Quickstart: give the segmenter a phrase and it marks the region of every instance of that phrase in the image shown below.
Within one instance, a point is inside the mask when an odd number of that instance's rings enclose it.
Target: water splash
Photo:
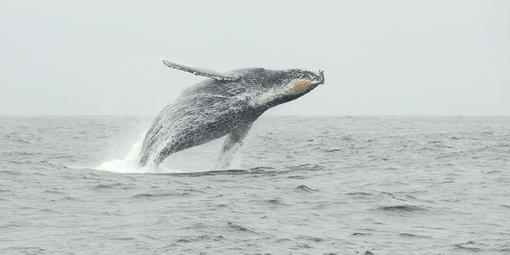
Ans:
[[[156,167],[153,165],[149,164],[143,167],[139,167],[139,157],[143,140],[143,136],[141,136],[139,140],[132,144],[127,154],[124,158],[111,160],[103,162],[98,166],[94,169],[113,172],[120,173],[157,173],[162,172],[169,173],[167,172],[176,173],[180,173],[183,172],[175,169],[171,169],[163,165]]]
[[[128,153],[125,157],[121,159],[117,159],[109,161],[106,161],[100,164],[96,169],[101,170],[122,173],[143,173],[152,172],[156,169],[151,169],[149,166],[145,167],[139,167],[138,162],[141,146],[143,140],[141,139],[132,145]]]
[[[139,165],[139,158],[143,140],[143,135],[138,140],[132,144],[128,152],[125,157],[118,159],[114,159],[103,162],[98,166],[92,168],[98,170],[120,173],[182,173],[199,172],[232,169],[239,169],[241,166],[243,153],[239,152],[235,156],[231,154],[228,160],[230,167],[213,167],[215,162],[217,162],[217,152],[224,138],[183,151],[170,156],[165,162],[157,167],[151,164],[141,167]],[[218,156],[221,160],[222,155]]]

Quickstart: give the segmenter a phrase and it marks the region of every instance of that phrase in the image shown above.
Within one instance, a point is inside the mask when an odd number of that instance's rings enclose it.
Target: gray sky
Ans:
[[[221,71],[247,67],[263,67],[273,69],[300,68],[312,70],[325,69],[326,84],[299,99],[271,110],[272,114],[295,115],[389,115],[400,114],[453,115],[510,115],[510,1],[469,0],[408,1],[150,1],[90,1],[2,1],[0,11],[0,114],[99,114],[154,115],[183,89],[203,79],[178,71],[171,71],[160,64],[159,59],[165,58],[195,66]]]

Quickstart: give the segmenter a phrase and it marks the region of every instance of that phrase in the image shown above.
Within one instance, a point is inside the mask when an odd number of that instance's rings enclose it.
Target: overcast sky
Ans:
[[[185,88],[204,79],[186,73],[168,69],[158,62],[164,58],[199,67],[221,71],[249,67],[263,67],[271,69],[301,68],[315,71],[325,69],[326,84],[299,99],[271,110],[272,114],[293,115],[510,115],[510,1],[469,0],[408,1],[119,1],[2,1],[0,11],[0,114],[91,114],[154,115]]]

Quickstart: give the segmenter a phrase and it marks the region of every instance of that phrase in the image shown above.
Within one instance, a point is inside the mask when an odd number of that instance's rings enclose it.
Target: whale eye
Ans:
[[[295,81],[293,86],[292,89],[294,91],[298,93],[304,93],[308,88],[311,84],[312,83],[308,81],[298,80],[300,81]]]

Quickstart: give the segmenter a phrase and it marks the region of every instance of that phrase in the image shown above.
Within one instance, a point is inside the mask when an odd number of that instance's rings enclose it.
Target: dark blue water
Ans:
[[[223,141],[217,141],[171,156],[160,169],[138,169],[131,164],[139,141],[152,119],[136,117],[0,117],[0,254],[265,254],[472,254],[510,254],[510,117],[264,117],[255,123],[234,163],[233,170],[212,170]]]

